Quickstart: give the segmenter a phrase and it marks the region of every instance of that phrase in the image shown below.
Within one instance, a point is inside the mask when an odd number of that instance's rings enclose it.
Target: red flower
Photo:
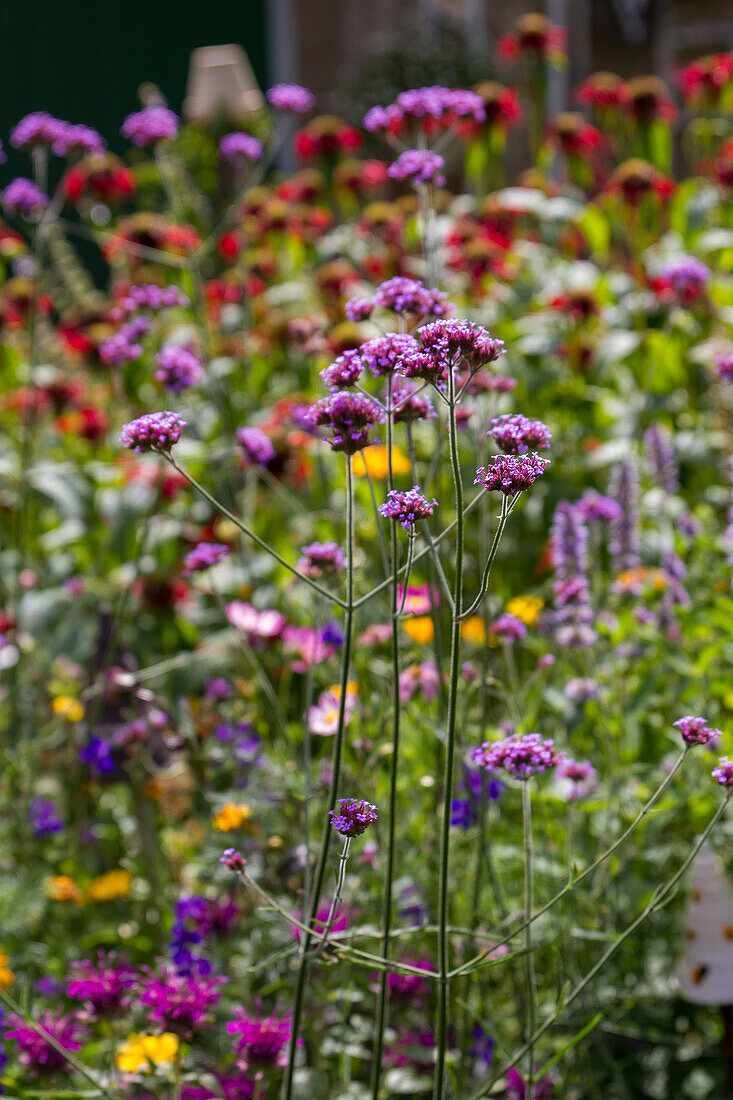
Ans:
[[[677,109],[670,97],[665,83],[658,77],[652,75],[636,77],[621,86],[620,93],[620,103],[624,110],[636,120],[645,123],[658,119],[670,122],[677,118]]]
[[[529,13],[518,20],[510,32],[501,38],[498,44],[498,52],[500,57],[506,60],[518,60],[526,57],[537,58],[553,63],[564,60],[564,49],[567,39],[567,30],[554,24],[545,16],[539,13]]]
[[[618,107],[621,102],[621,91],[624,84],[622,78],[611,72],[598,72],[593,74],[580,84],[576,91],[576,99],[582,104],[598,108]]]
[[[721,53],[699,59],[678,71],[676,80],[686,101],[695,104],[702,102],[714,106],[718,106],[721,93],[733,80],[733,54]]]

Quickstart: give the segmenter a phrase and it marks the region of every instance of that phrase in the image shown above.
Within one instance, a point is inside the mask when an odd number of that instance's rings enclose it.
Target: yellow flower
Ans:
[[[372,478],[380,480],[384,479],[388,476],[389,468],[387,447],[379,445],[373,445],[354,455],[352,462],[352,471],[357,476],[364,476],[368,473]],[[411,467],[409,461],[399,448],[392,447],[392,469],[394,475],[409,473]]]
[[[92,880],[87,887],[86,892],[88,898],[95,901],[106,901],[128,896],[131,888],[131,872],[118,868],[102,875]]]
[[[486,627],[483,618],[477,614],[468,618],[461,626],[461,637],[468,641],[481,645],[486,641]]]
[[[132,1033],[117,1048],[115,1061],[118,1069],[125,1073],[135,1073],[141,1070],[146,1073],[151,1072],[153,1067],[162,1063],[174,1063],[179,1049],[179,1039],[174,1033],[164,1033],[160,1036]]]
[[[64,695],[60,695],[53,699],[51,705],[54,713],[65,718],[71,722],[78,722],[82,720],[85,712],[82,704],[76,699],[70,696]]]
[[[527,626],[533,625],[536,621],[540,611],[544,605],[544,600],[540,597],[528,594],[524,594],[516,597],[509,601],[505,608],[506,612],[513,615],[520,620]]]
[[[227,832],[235,830],[239,828],[251,817],[252,813],[251,807],[245,804],[241,804],[227,803],[215,816],[212,823],[215,830],[220,831]]]
[[[53,900],[62,901],[71,901],[77,904],[83,904],[83,894],[80,888],[77,884],[70,876],[64,875],[55,876],[48,880],[46,888],[48,894]]]
[[[0,989],[7,989],[13,984],[15,976],[9,965],[9,957],[4,949],[0,948]]]
[[[410,638],[417,643],[427,645],[433,640],[434,634],[434,625],[431,616],[417,616],[409,619],[403,622],[403,628]]]

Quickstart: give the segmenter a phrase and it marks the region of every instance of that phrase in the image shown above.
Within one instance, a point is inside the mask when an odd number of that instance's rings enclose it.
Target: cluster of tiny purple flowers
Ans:
[[[261,142],[251,135],[244,132],[233,132],[225,135],[220,139],[219,151],[223,160],[235,165],[247,162],[255,162],[261,157],[263,150]]]
[[[168,411],[162,411],[142,415],[134,420],[123,425],[120,435],[120,442],[127,448],[142,453],[152,450],[167,452],[179,441],[185,422],[178,414]]]
[[[157,368],[155,372],[155,378],[162,383],[167,390],[176,394],[194,386],[200,381],[204,373],[202,362],[195,353],[187,348],[175,345],[165,345],[156,356]]]
[[[171,110],[161,105],[151,105],[129,115],[125,119],[121,128],[121,134],[135,145],[142,148],[156,144],[163,140],[173,140],[177,136],[179,123],[178,116]]]
[[[526,780],[537,774],[556,767],[559,759],[552,739],[543,739],[539,733],[513,734],[500,741],[486,742],[474,750],[472,758],[474,763],[492,772],[504,770],[517,779]]]
[[[345,837],[351,838],[364,833],[368,827],[376,821],[378,816],[377,807],[364,800],[347,798],[339,800],[336,809],[329,811],[330,822],[335,831]]]
[[[200,573],[210,568],[226,558],[229,553],[229,547],[224,544],[200,542],[185,557],[183,575],[189,576],[195,573]]]
[[[387,500],[379,506],[378,510],[383,517],[398,521],[403,529],[409,531],[413,529],[418,520],[425,519],[433,514],[434,510],[438,503],[436,499],[429,501],[417,485],[411,489],[404,491],[390,490],[387,495]]]
[[[388,175],[393,179],[400,181],[408,181],[416,185],[421,185],[432,183],[438,186],[444,186],[446,182],[443,172],[445,165],[444,158],[432,150],[411,149],[403,151],[388,169]]]
[[[481,484],[489,491],[498,491],[508,497],[512,497],[531,488],[535,481],[544,474],[548,461],[537,454],[533,453],[520,455],[501,455],[496,457],[490,466],[478,468],[474,484]]]
[[[685,716],[672,723],[680,732],[685,745],[705,745],[722,736],[722,731],[709,725],[704,717]]]

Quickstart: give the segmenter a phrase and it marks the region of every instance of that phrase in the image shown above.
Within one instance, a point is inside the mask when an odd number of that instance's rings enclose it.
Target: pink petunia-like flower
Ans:
[[[287,622],[285,616],[273,609],[268,609],[261,611],[249,604],[241,601],[233,601],[226,605],[226,615],[229,622],[249,638],[247,640],[265,642],[274,640],[282,634]]]

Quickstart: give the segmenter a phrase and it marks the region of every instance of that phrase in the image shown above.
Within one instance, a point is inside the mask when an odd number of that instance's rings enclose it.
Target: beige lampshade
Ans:
[[[721,863],[710,845],[706,840],[693,862],[690,871],[690,885],[685,917],[685,948],[677,966],[677,977],[681,994],[689,1000],[700,1004],[717,1005],[733,1003],[733,895],[730,882]]]
[[[261,109],[264,105],[264,98],[256,80],[247,55],[240,45],[233,44],[202,47],[193,51],[190,59],[186,98],[183,105],[183,113],[188,121],[205,122],[222,115],[238,118]]]

